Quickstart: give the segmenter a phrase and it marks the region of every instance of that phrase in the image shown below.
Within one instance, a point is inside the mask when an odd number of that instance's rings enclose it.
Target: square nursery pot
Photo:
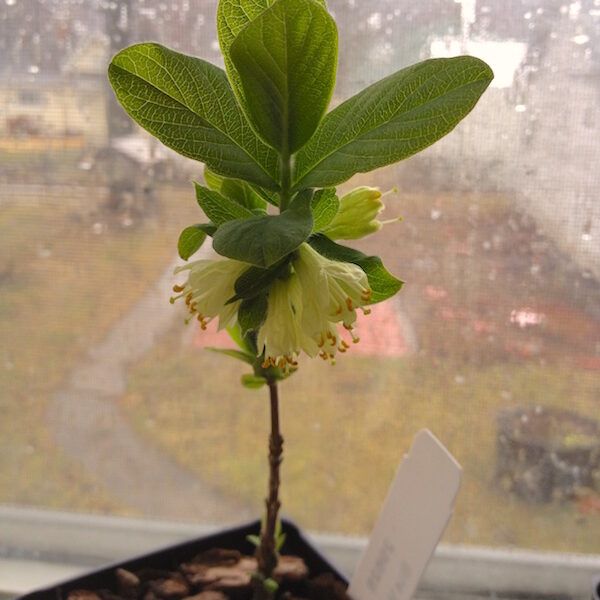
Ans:
[[[260,528],[259,521],[181,543],[100,569],[70,580],[22,596],[16,600],[68,600],[115,600],[123,599],[132,600],[180,600],[187,597],[196,596],[195,600],[220,600],[227,597],[236,600],[250,600],[252,590],[233,587],[226,593],[231,595],[220,596],[213,588],[212,594],[201,593],[197,585],[191,584],[189,593],[158,588],[154,582],[169,577],[168,573],[178,573],[182,564],[195,564],[193,560],[209,550],[220,549],[239,551],[243,555],[252,556],[256,548],[246,539],[248,535],[256,535]],[[306,539],[291,521],[282,520],[282,528],[286,536],[281,556],[295,556],[303,559],[309,571],[309,578],[300,581],[293,576],[281,582],[280,592],[284,599],[341,600],[348,598],[345,593],[347,581]],[[120,568],[130,573],[140,574],[141,584],[133,591],[123,585],[123,572],[120,582],[117,573]],[[235,563],[236,558],[232,553],[230,560]]]

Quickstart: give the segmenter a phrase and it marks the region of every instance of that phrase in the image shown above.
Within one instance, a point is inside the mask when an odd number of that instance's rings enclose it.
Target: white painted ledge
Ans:
[[[4,559],[0,558],[0,592],[9,596],[17,596],[42,587],[80,574],[86,568],[32,560]]]
[[[93,567],[117,561],[167,545],[209,533],[221,527],[194,524],[99,516],[0,506],[0,594],[17,595]],[[600,556],[441,545],[423,578],[418,596],[439,598],[492,597],[560,596],[583,600],[591,599],[593,579],[600,576]],[[345,575],[350,575],[366,543],[366,539],[334,535],[308,534],[312,541]]]

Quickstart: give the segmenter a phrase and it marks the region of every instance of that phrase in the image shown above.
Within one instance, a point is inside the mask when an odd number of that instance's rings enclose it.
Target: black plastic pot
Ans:
[[[91,572],[71,580],[21,596],[18,600],[61,600],[67,596],[69,592],[79,589],[107,589],[112,590],[116,589],[115,570],[120,567],[130,571],[135,571],[145,568],[176,570],[181,563],[190,560],[199,553],[214,548],[234,549],[249,555],[253,554],[255,548],[246,539],[247,535],[257,534],[260,527],[259,521],[178,544]],[[312,577],[327,573],[333,574],[336,578],[345,583],[345,579],[304,537],[296,526],[289,521],[283,520],[282,525],[286,538],[282,553],[299,556],[304,559]]]

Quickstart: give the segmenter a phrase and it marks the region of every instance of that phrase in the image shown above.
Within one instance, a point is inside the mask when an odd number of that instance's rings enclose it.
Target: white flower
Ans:
[[[298,277],[293,274],[284,280],[278,279],[272,285],[269,292],[267,313],[265,321],[258,332],[257,341],[258,350],[265,353],[264,367],[277,366],[284,368],[290,365],[295,365],[295,358],[301,351],[304,339],[301,323],[302,305],[301,289]]]
[[[359,267],[353,264],[329,259],[321,255],[307,244],[303,244],[298,250],[298,258],[294,263],[294,267],[303,284],[303,288],[311,295],[310,301],[319,304],[319,308],[314,311],[326,315],[328,321],[337,322],[342,322],[347,329],[351,330],[356,320],[356,310],[363,307],[369,303],[371,296],[371,292],[365,272]]]
[[[178,298],[184,298],[190,312],[192,316],[196,316],[201,325],[202,329],[206,329],[208,323],[215,317],[219,317],[219,330],[234,324],[235,322],[240,302],[226,303],[235,295],[234,284],[243,272],[249,268],[249,264],[229,259],[222,260],[199,260],[174,269],[176,273],[189,271],[188,279],[185,285],[181,286],[175,285],[173,290],[180,295],[170,299],[173,304]]]
[[[296,364],[296,358],[302,350],[311,357],[319,356],[333,362],[337,351],[344,352],[350,347],[338,332],[337,325],[340,321],[349,332],[354,342],[360,341],[353,331],[357,309],[361,308],[367,315],[370,310],[362,308],[369,302],[371,294],[365,273],[356,265],[330,260],[320,255],[307,244],[303,244],[298,251],[296,259],[292,262],[293,272],[286,280],[277,280],[270,289],[266,319],[258,334],[258,349],[265,352],[265,366],[277,366],[284,368]]]

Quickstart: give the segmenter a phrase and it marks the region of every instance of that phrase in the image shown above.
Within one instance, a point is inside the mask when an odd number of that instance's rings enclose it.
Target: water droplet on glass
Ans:
[[[583,233],[581,237],[582,241],[588,242],[593,240],[593,236],[589,233]]]
[[[36,74],[39,73],[39,67],[36,65],[30,65],[28,68],[28,72],[32,74]]]
[[[521,104],[515,106],[515,110],[517,113],[521,113],[526,112],[528,106]]]
[[[381,29],[382,25],[382,17],[381,13],[377,12],[376,12],[374,13],[373,13],[368,17],[367,22],[370,28],[377,30]]]
[[[14,6],[16,4],[16,0],[5,0],[6,5],[9,6]]]
[[[439,219],[442,215],[442,211],[438,209],[432,209],[430,213],[430,216],[433,221],[435,221]]]
[[[570,39],[575,43],[575,44],[580,45],[586,44],[590,40],[589,36],[588,36],[584,34],[580,34],[578,35],[577,35]]]

